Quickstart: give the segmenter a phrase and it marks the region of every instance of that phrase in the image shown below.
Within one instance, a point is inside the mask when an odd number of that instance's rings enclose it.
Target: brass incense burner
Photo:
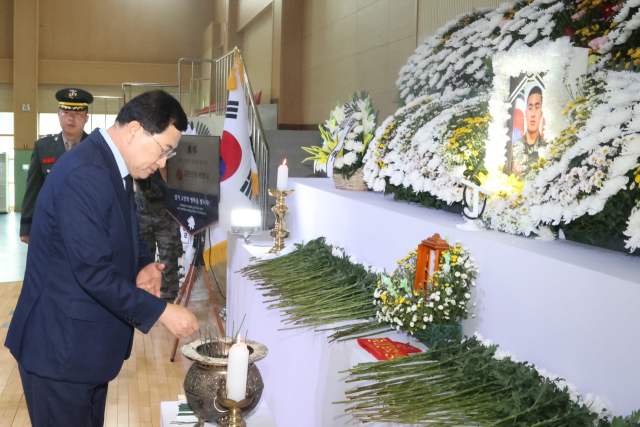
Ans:
[[[203,427],[205,422],[214,422],[221,426],[241,426],[245,424],[228,424],[233,412],[236,420],[239,416],[236,411],[246,415],[258,405],[264,388],[262,377],[255,363],[267,356],[268,350],[263,344],[249,340],[245,341],[249,349],[249,363],[247,380],[248,396],[252,399],[244,404],[242,400],[235,405],[232,400],[228,405],[218,398],[218,393],[221,389],[225,393],[221,396],[226,397],[226,382],[228,358],[224,357],[211,357],[203,356],[198,350],[199,346],[207,345],[207,340],[199,339],[183,346],[182,351],[183,355],[194,362],[187,373],[184,382],[184,389],[188,404],[198,418],[197,427]],[[235,342],[231,337],[220,337],[212,339],[220,345],[232,346]]]

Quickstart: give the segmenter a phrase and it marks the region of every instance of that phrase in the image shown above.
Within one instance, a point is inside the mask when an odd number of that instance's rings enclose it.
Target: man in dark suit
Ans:
[[[33,427],[95,427],[103,425],[108,382],[115,378],[131,352],[135,327],[146,334],[158,319],[175,337],[184,338],[199,330],[196,318],[184,307],[168,304],[159,298],[162,265],[154,263],[147,244],[140,235],[132,189],[134,179],[145,178],[166,163],[176,148],[183,130],[187,130],[187,118],[178,101],[163,91],[152,91],[134,98],[120,110],[114,126],[107,130],[97,129],[79,146],[61,158],[46,180],[36,204],[24,283],[5,343],[17,360],[29,413]]]
[[[20,235],[21,241],[28,244],[32,220],[37,198],[47,176],[53,166],[64,153],[72,148],[88,136],[84,131],[84,127],[88,120],[88,105],[93,102],[93,96],[88,92],[80,89],[66,88],[58,91],[55,96],[59,103],[58,116],[62,132],[56,135],[48,135],[35,142],[31,158],[27,179],[25,194],[22,205],[20,229]]]

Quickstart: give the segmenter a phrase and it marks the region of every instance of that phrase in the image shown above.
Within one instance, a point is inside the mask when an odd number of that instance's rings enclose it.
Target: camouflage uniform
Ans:
[[[540,156],[539,152],[541,148],[544,149],[547,145],[547,143],[539,133],[534,144],[530,146],[527,142],[527,137],[525,133],[513,146],[512,157],[514,163],[520,164],[524,169],[520,175],[513,166],[513,173],[517,176],[526,176],[531,169],[531,166],[539,161]]]
[[[151,254],[155,254],[157,246],[158,250],[158,262],[165,265],[162,275],[161,291],[164,298],[175,298],[179,289],[179,270],[177,261],[183,253],[179,226],[166,209],[166,184],[158,170],[146,179],[136,179],[135,197],[137,208],[137,213],[141,229],[140,233],[149,245]]]

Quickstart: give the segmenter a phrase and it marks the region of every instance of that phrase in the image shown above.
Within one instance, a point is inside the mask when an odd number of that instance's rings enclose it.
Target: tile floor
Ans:
[[[21,242],[19,236],[20,213],[11,212],[7,214],[0,214],[0,283],[22,281],[24,278],[28,245]]]

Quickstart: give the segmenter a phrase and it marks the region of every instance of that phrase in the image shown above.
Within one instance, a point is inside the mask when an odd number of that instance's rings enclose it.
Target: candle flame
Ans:
[[[240,343],[241,342],[241,338],[240,333],[238,333],[237,338],[237,343]]]
[[[286,165],[286,159],[283,160],[283,165]]]

